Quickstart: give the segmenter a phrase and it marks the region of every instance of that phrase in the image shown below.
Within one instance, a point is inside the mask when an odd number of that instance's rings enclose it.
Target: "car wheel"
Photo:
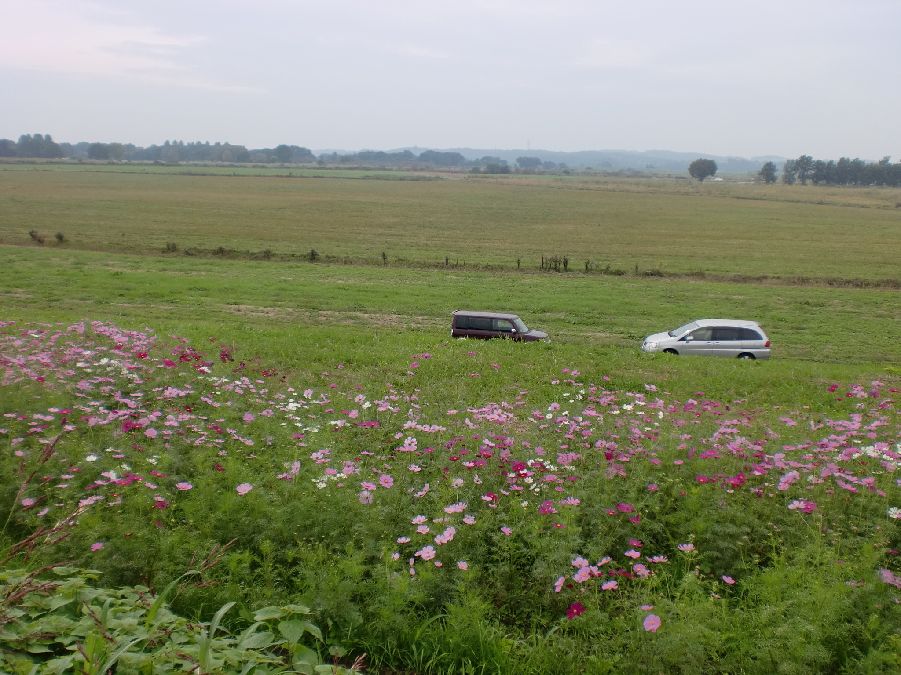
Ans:
[[[678,352],[674,349],[665,349],[663,352],[663,353],[673,355],[678,355]]]
[[[755,358],[753,354],[747,353],[742,353],[737,356],[738,359],[749,360],[754,360]]]

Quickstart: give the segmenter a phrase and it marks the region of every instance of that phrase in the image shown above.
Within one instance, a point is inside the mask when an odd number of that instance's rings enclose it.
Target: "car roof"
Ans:
[[[519,318],[518,315],[510,313],[504,313],[485,311],[461,310],[457,310],[452,313],[455,315],[463,315],[486,318],[497,318],[513,320]]]
[[[692,323],[696,323],[700,327],[740,327],[759,328],[759,324],[756,322],[747,320],[725,319],[697,319]]]

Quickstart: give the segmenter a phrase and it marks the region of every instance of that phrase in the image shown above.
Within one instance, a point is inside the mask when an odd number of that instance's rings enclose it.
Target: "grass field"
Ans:
[[[618,179],[574,177],[527,177],[497,178],[457,176],[446,180],[363,180],[346,177],[227,176],[73,170],[23,170],[22,165],[0,165],[0,244],[28,244],[31,229],[43,234],[50,243],[57,232],[64,234],[68,247],[117,252],[158,252],[171,242],[181,251],[192,248],[303,255],[314,249],[323,256],[378,262],[383,254],[390,260],[435,264],[445,262],[473,265],[538,268],[541,256],[567,256],[572,270],[583,270],[587,260],[597,269],[759,276],[887,280],[898,281],[897,251],[901,250],[901,211],[892,207],[901,200],[901,190],[839,190],[808,187],[717,184],[690,185],[674,180],[630,184]],[[371,174],[396,179],[392,171]]]
[[[901,423],[897,409],[901,361],[898,277],[898,192],[548,176],[499,179],[380,180],[364,173],[325,177],[184,175],[191,167],[130,168],[0,165],[0,518],[0,671],[120,671],[309,672],[328,663],[373,673],[898,672],[901,628]],[[640,337],[704,315],[757,319],[774,341],[771,361],[694,359],[639,352]],[[459,307],[511,310],[552,336],[547,343],[475,342],[449,338],[449,312]],[[270,260],[182,253],[189,246],[276,252]],[[644,270],[772,277],[763,282],[633,274]],[[534,270],[541,254],[572,254],[574,271],[559,274]],[[588,255],[627,274],[584,274],[579,261]],[[286,258],[312,249],[349,263]],[[880,281],[882,286],[829,286],[829,279]],[[43,247],[30,240],[31,228],[48,235]],[[468,265],[442,268],[445,254]],[[758,242],[753,225],[773,235]],[[686,236],[693,223],[705,236]]]

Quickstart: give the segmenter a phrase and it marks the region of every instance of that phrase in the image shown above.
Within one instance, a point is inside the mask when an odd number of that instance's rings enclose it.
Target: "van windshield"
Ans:
[[[529,332],[529,329],[521,319],[517,317],[513,321],[517,332],[524,334]]]
[[[694,322],[689,323],[674,329],[668,332],[669,337],[678,337],[698,327],[698,323]]]

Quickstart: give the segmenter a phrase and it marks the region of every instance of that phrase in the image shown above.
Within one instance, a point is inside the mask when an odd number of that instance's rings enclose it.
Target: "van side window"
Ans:
[[[466,330],[470,328],[470,317],[465,315],[456,315],[455,320],[455,327],[460,330]]]
[[[713,339],[712,336],[713,329],[708,327],[705,327],[697,329],[690,334],[694,341],[708,341]]]
[[[732,327],[717,327],[713,329],[713,339],[717,341],[735,341],[740,339],[740,329]]]
[[[484,317],[469,317],[469,321],[470,323],[469,328],[473,330],[489,331],[492,330],[492,319]]]
[[[762,340],[762,337],[755,330],[748,328],[741,328],[741,340]]]
[[[508,333],[513,332],[513,327],[512,323],[508,320],[504,319],[494,319],[494,325],[493,329],[496,331]]]

